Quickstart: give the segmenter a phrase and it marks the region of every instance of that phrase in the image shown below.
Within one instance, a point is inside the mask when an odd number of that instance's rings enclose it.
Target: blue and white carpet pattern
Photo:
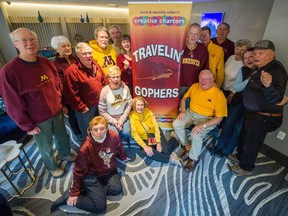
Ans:
[[[209,152],[204,148],[200,162],[194,171],[189,173],[172,164],[162,164],[144,156],[138,146],[133,145],[129,148],[125,145],[128,156],[133,160],[126,165],[119,160],[119,170],[124,190],[122,196],[108,197],[108,209],[102,214],[107,216],[134,215],[175,215],[179,216],[218,215],[260,215],[288,215],[288,170],[270,159],[264,155],[258,154],[256,168],[252,176],[246,177],[236,177],[230,173],[227,166],[228,160],[211,156]],[[0,191],[8,200],[15,196],[10,202],[14,215],[32,216],[53,215],[94,215],[74,207],[62,206],[55,213],[50,213],[50,206],[71,184],[73,163],[61,162],[68,174],[59,179],[53,179],[44,166],[35,143],[33,142],[25,148],[36,170],[37,179],[34,185],[21,197],[17,197],[16,193],[2,174],[0,176]],[[23,171],[13,180],[20,188],[29,183],[30,180]],[[78,148],[76,142],[72,140],[73,150]],[[19,166],[15,163],[15,169]]]

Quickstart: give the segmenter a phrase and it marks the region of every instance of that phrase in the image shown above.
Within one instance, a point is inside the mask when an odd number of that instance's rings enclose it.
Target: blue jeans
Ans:
[[[131,131],[130,127],[130,123],[129,119],[125,119],[127,120],[123,123],[122,127],[122,131],[120,131],[113,125],[109,123],[109,129],[113,130],[118,132],[121,138],[122,139],[126,139],[130,137]]]
[[[62,111],[55,116],[51,118],[44,122],[36,124],[41,129],[41,133],[34,135],[35,140],[45,166],[49,170],[55,170],[58,166],[53,150],[53,138],[56,147],[60,156],[60,157],[64,157],[69,156],[71,152],[69,135],[67,134],[64,122],[64,116]]]
[[[105,176],[99,176],[86,174],[84,178],[83,183],[85,191],[85,194],[81,194],[78,199],[76,205],[77,208],[85,210],[94,213],[99,213],[103,211],[107,208],[107,202],[106,195],[110,195],[114,196],[118,195],[122,193],[122,185],[116,169],[109,174]]]
[[[228,112],[228,116],[223,122],[222,128],[222,132],[218,140],[218,145],[217,147],[222,150],[223,153],[228,155],[232,153],[236,147],[238,143],[240,133],[243,125],[243,120],[244,106],[241,102],[240,104],[234,105],[230,104]]]
[[[93,106],[95,107],[91,107],[88,112],[84,113],[76,111],[76,116],[80,130],[81,130],[83,141],[86,139],[87,135],[87,131],[89,124],[89,123],[93,118],[94,117],[98,115],[98,106]]]

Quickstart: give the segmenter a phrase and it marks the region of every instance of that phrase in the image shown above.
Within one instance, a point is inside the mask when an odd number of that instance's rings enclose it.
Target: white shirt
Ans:
[[[236,79],[237,75],[239,71],[244,65],[242,61],[243,60],[237,61],[235,59],[235,55],[233,55],[229,57],[225,64],[225,70],[224,81],[222,87],[223,89],[227,91],[231,91],[235,93],[236,92],[234,88],[234,83]]]

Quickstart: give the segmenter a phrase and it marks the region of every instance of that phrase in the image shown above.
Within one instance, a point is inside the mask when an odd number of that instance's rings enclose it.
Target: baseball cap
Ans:
[[[257,42],[253,48],[254,50],[255,48],[262,49],[269,49],[273,51],[275,51],[275,47],[273,42],[269,40],[261,40]]]

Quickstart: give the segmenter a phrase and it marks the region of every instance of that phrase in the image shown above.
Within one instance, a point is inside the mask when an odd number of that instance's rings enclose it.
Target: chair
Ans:
[[[36,172],[26,152],[22,143],[18,143],[14,140],[10,140],[0,145],[0,168],[3,174],[17,193],[20,196],[24,194],[24,192],[32,186],[36,180]],[[20,190],[18,188],[14,183],[12,179],[13,175],[17,175],[24,170],[29,177],[31,181],[31,183],[25,187]],[[18,159],[21,165],[22,165],[21,169],[13,172],[10,166],[15,159]],[[24,156],[26,159],[30,168],[27,167],[20,154],[22,150]]]

